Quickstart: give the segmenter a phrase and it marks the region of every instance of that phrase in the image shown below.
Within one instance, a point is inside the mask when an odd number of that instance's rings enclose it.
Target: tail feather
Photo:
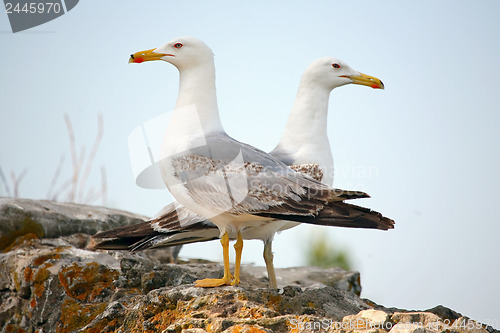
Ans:
[[[144,238],[122,237],[123,238],[107,239],[99,241],[93,240],[94,244],[90,247],[93,249],[112,250],[129,250],[135,244],[144,240]]]
[[[148,238],[134,244],[129,249],[130,251],[135,252],[140,251],[151,248],[167,247],[178,246],[186,244],[196,243],[209,241],[219,239],[218,234],[215,236],[202,236],[190,235],[187,233],[180,238],[175,235],[167,236],[169,235],[159,235],[156,237]]]
[[[326,206],[315,216],[298,216],[282,214],[257,214],[260,216],[312,224],[330,226],[356,228],[378,229],[383,230],[393,229],[395,222],[379,213],[366,208],[342,202],[331,202]]]
[[[366,193],[361,191],[349,190],[337,189],[333,189],[336,194],[336,200],[334,201],[339,201],[355,199],[368,198],[370,198],[370,195]]]
[[[151,235],[154,231],[151,226],[151,221],[146,221],[141,223],[116,228],[98,233],[92,236],[94,238],[120,238],[122,237],[138,239]]]
[[[215,225],[211,226],[204,224],[198,224],[179,230],[173,230],[169,232],[160,232],[153,229],[151,221],[138,224],[114,229],[96,234],[91,237],[95,240],[95,244],[91,247],[94,249],[115,250],[128,250],[134,252],[145,250],[151,248],[164,247],[168,247],[198,242],[208,241],[218,239],[219,233],[218,229]],[[94,239],[105,239],[100,241]]]

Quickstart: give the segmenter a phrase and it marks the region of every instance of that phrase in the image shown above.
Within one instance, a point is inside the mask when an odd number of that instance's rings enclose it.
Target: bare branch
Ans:
[[[72,183],[72,179],[69,179],[63,183],[58,189],[54,191],[52,198],[48,197],[50,198],[47,199],[57,201],[59,195],[60,195],[66,191],[67,190],[68,190]]]
[[[68,195],[69,201],[74,201],[76,194],[76,185],[78,181],[78,159],[75,139],[74,132],[71,121],[68,114],[65,112],[64,117],[70,142],[71,158],[72,156],[73,173],[72,182],[73,186]]]
[[[70,117],[66,113],[64,116],[69,138],[73,171],[71,179],[67,181],[58,189],[54,190],[60,174],[63,162],[60,162],[53,179],[47,196],[52,196],[52,200],[56,200],[58,196],[68,190],[65,201],[88,203],[95,201],[101,198],[105,199],[107,195],[106,172],[101,168],[101,188],[98,192],[92,187],[87,191],[88,180],[90,176],[97,152],[103,137],[103,119],[102,114],[98,114],[98,133],[87,158],[84,144],[78,152],[76,144],[75,134]]]
[[[64,154],[61,154],[58,165],[52,179],[50,184],[49,189],[46,195],[47,198],[51,198],[52,196],[57,195],[57,194],[53,192],[56,185],[59,179],[62,169],[64,162],[65,157]]]
[[[79,156],[78,161],[76,166],[73,167],[77,169],[76,171],[77,177],[73,179],[72,188],[73,186],[74,194],[75,198],[71,201],[77,202],[82,200],[82,196],[80,196],[77,192],[77,191],[79,187],[79,181],[81,174],[82,167],[83,167],[86,155],[86,149],[85,145],[82,145]]]
[[[0,179],[1,179],[3,184],[6,191],[6,195],[9,196],[11,196],[12,195],[10,189],[8,185],[8,182],[5,176],[1,167],[0,168]]]
[[[89,204],[96,200],[96,197],[98,197],[93,186],[91,186],[87,192],[85,199],[82,202],[82,203],[87,204]]]
[[[83,197],[83,192],[85,188],[96,154],[103,136],[103,121],[102,112],[98,116],[98,131],[93,145],[87,160],[83,174],[80,180],[79,192],[78,197],[81,198]]]
[[[101,166],[100,170],[101,172],[101,195],[103,207],[107,205],[107,178],[106,171],[104,166]]]
[[[27,173],[27,169],[24,169],[17,177],[14,171],[11,172],[11,178],[13,186],[13,196],[14,198],[18,198],[19,196],[19,187],[22,180],[25,176]]]

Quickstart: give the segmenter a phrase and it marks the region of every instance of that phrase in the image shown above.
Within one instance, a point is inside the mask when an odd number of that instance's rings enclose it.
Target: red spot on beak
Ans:
[[[140,57],[136,57],[138,58],[135,58],[133,62],[136,63],[140,63],[144,62],[144,58]]]

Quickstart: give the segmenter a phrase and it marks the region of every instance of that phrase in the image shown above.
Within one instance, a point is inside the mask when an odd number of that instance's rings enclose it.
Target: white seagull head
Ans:
[[[303,79],[307,80],[316,85],[331,90],[340,86],[353,83],[354,84],[369,86],[375,89],[385,89],[382,81],[377,78],[361,73],[353,69],[344,62],[339,59],[331,57],[323,57],[314,61],[308,66],[303,75]]]
[[[180,69],[194,67],[205,64],[208,62],[213,62],[214,55],[212,50],[202,41],[196,38],[187,36],[176,38],[157,48],[138,52],[130,55],[129,63],[141,63],[146,61],[161,60],[168,62]]]

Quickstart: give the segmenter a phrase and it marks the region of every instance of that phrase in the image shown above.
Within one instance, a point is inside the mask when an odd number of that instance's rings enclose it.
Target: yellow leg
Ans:
[[[240,232],[238,232],[237,235],[237,240],[234,246],[236,254],[235,263],[234,278],[232,282],[231,281],[231,285],[238,285],[240,282],[240,272],[241,258],[243,246],[243,240]]]
[[[223,279],[211,279],[209,278],[195,281],[195,286],[200,287],[217,287],[225,285],[230,285],[232,277],[230,273],[229,254],[229,237],[226,231],[221,238],[221,242],[223,249],[224,273]]]
[[[278,288],[277,286],[277,282],[273,263],[272,242],[273,241],[268,239],[264,243],[264,249],[263,256],[265,261],[268,274],[269,284],[269,288],[273,288],[274,289]]]

